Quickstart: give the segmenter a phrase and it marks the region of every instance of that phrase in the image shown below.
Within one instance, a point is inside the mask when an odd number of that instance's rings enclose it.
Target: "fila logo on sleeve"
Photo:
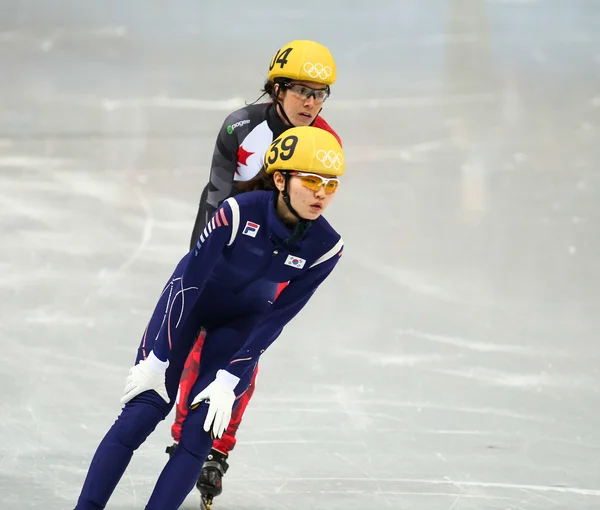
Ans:
[[[247,221],[242,233],[244,235],[246,235],[255,238],[260,227],[260,225],[251,221]]]
[[[298,269],[302,269],[304,266],[306,262],[306,260],[292,255],[288,255],[287,259],[285,260],[284,264]]]

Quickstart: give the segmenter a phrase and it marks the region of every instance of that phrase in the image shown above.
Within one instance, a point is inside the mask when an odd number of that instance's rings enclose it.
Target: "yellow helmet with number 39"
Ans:
[[[279,49],[272,59],[269,68],[268,79],[272,81],[278,78],[286,78],[291,80],[316,82],[329,86],[336,82],[336,64],[328,48],[312,40],[294,40]]]
[[[271,174],[277,171],[296,171],[336,176],[340,176],[344,174],[345,167],[343,150],[334,135],[323,129],[310,126],[302,126],[288,129],[272,143],[266,153],[264,162],[266,173]]]

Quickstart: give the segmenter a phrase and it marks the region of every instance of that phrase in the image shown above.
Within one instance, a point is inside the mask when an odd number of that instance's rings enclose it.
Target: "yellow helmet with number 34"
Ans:
[[[277,171],[296,171],[336,176],[344,175],[345,166],[343,149],[333,134],[323,129],[310,126],[302,126],[288,129],[272,143],[266,153],[264,162],[266,173],[271,174]]]
[[[274,81],[279,78],[301,81],[310,81],[330,86],[336,82],[336,64],[328,48],[312,40],[294,40],[278,50],[271,61],[269,68],[268,79]]]

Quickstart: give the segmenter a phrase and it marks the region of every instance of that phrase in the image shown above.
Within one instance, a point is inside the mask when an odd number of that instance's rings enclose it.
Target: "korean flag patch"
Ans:
[[[292,255],[288,255],[287,259],[285,261],[285,265],[287,265],[298,269],[302,269],[304,266],[306,262],[306,260]]]

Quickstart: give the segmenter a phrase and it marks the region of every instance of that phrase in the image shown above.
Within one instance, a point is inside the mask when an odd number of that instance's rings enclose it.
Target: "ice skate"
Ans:
[[[215,449],[211,449],[204,465],[196,486],[200,492],[202,501],[201,510],[210,510],[214,498],[222,493],[222,480],[223,476],[227,471],[229,466],[226,461],[227,455]]]

